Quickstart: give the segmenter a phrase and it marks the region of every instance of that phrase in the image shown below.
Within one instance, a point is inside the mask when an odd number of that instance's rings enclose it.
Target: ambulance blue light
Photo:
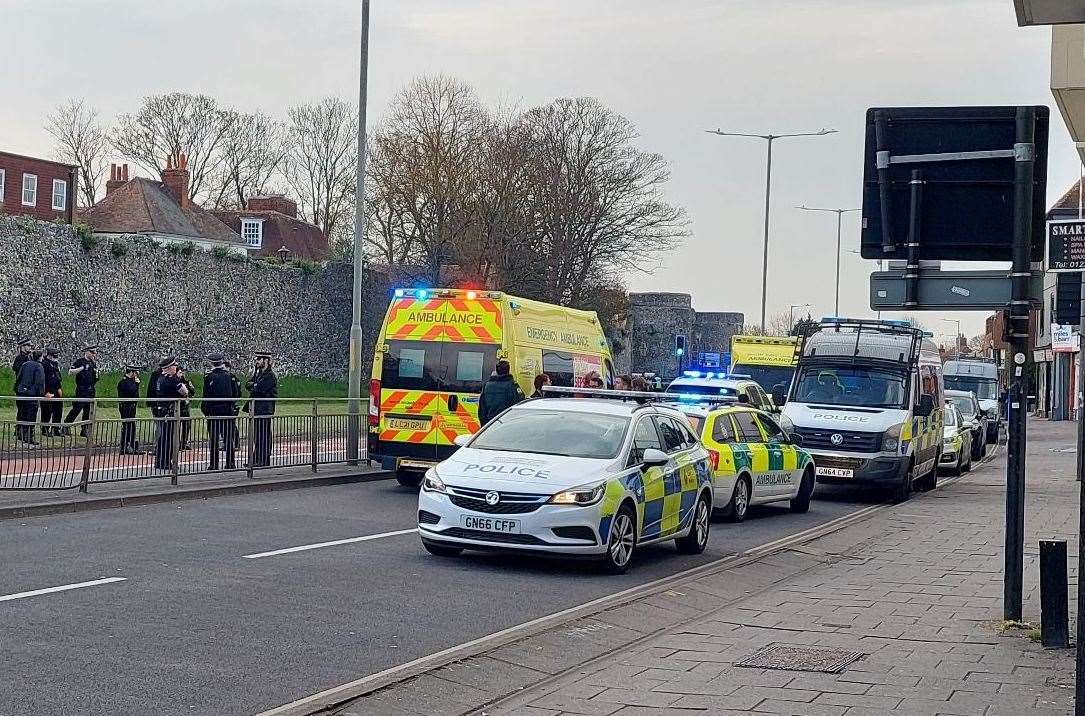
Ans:
[[[702,374],[698,371],[688,370],[690,371],[684,371],[683,374],[684,377],[695,378],[700,378]]]
[[[424,300],[428,297],[429,293],[426,289],[421,289],[415,292],[416,298]]]
[[[405,291],[402,289],[396,289],[394,293],[395,297],[397,298],[401,298],[405,295]]]

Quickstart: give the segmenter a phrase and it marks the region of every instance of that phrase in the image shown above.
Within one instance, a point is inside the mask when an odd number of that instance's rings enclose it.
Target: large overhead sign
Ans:
[[[1047,221],[1047,270],[1053,272],[1080,272],[1085,270],[1085,219],[1064,219]]]

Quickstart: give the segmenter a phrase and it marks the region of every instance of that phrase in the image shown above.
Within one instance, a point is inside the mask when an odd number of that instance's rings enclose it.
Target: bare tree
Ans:
[[[112,143],[118,152],[154,174],[159,174],[164,167],[166,158],[179,151],[187,155],[190,174],[189,196],[195,201],[201,200],[207,192],[214,176],[220,169],[223,159],[222,149],[227,139],[235,115],[220,108],[216,100],[207,96],[176,92],[170,94],[145,97],[137,114],[121,114],[111,136]]]
[[[226,130],[221,147],[221,161],[219,170],[209,183],[208,199],[211,206],[217,209],[232,209],[243,208],[250,196],[266,193],[272,180],[281,169],[287,149],[285,125],[261,113],[241,113],[229,110],[226,114]]]
[[[106,167],[110,145],[106,131],[100,122],[97,110],[86,105],[83,100],[71,99],[61,105],[46,118],[45,129],[55,140],[54,154],[60,160],[78,167],[79,172],[78,201],[80,206],[87,207],[94,204]]]
[[[347,226],[354,205],[357,153],[357,115],[352,106],[341,99],[327,98],[317,103],[297,105],[289,109],[288,145],[282,172],[296,199],[303,217],[319,227],[330,240],[351,228]]]

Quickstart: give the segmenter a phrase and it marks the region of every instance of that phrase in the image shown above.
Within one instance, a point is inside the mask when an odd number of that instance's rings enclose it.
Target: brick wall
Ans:
[[[70,222],[77,188],[73,183],[72,167],[46,160],[31,158],[0,151],[0,171],[4,172],[2,191],[0,191],[0,211],[8,215],[25,215],[48,221],[52,221],[58,218]],[[23,178],[25,173],[37,176],[37,196],[33,206],[23,206],[22,201]],[[64,209],[60,210],[53,209],[53,180],[59,180],[66,183],[66,197]]]

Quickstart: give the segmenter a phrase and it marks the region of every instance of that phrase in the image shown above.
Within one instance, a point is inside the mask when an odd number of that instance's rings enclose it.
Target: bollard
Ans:
[[[1041,643],[1046,648],[1068,648],[1068,596],[1067,573],[1067,548],[1065,540],[1040,540],[1040,586],[1041,608]]]

